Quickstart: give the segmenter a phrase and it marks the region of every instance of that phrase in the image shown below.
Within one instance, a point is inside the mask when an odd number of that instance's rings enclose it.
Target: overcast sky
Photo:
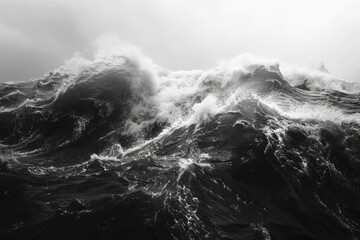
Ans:
[[[157,64],[173,70],[197,69],[211,67],[219,60],[232,58],[242,53],[252,53],[257,55],[279,59],[286,62],[306,65],[309,62],[323,61],[328,69],[335,75],[351,80],[360,67],[360,0],[299,0],[295,1],[283,0],[106,0],[0,0],[0,81],[26,80],[35,77],[40,77],[59,66],[76,51],[84,50],[92,40],[108,32],[118,35],[121,42],[136,45]]]

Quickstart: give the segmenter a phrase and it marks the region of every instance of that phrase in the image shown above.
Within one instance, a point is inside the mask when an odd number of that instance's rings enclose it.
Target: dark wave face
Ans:
[[[172,72],[155,67],[144,60],[128,57],[112,57],[87,60],[75,69],[65,67],[41,79],[22,83],[0,83],[0,149],[1,153],[0,172],[0,239],[245,239],[287,240],[292,239],[360,239],[360,94],[356,93],[359,85],[331,78],[327,73],[282,74],[279,64],[266,62],[250,63],[237,59],[213,69],[202,71]]]

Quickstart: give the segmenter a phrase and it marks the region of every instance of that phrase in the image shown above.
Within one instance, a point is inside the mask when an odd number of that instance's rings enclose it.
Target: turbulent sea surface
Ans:
[[[359,239],[360,233],[360,85],[343,81],[325,72],[286,68],[276,62],[243,56],[220,64],[212,69],[192,71],[170,71],[152,64],[149,59],[135,55],[101,54],[91,59],[77,56],[43,78],[21,83],[0,83],[0,239],[238,239],[294,240],[299,239]]]

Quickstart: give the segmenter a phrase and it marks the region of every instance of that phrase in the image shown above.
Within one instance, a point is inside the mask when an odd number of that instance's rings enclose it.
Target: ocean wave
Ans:
[[[0,220],[5,223],[0,227],[0,234],[12,238],[46,238],[52,234],[68,238],[64,228],[72,229],[72,237],[110,239],[115,236],[131,239],[285,239],[354,239],[359,235],[359,152],[360,103],[358,83],[349,83],[323,72],[295,69],[276,61],[245,55],[223,62],[211,69],[186,71],[172,71],[159,67],[133,47],[109,42],[99,45],[93,55],[77,53],[62,66],[42,78],[27,82],[0,84],[0,148],[2,155],[0,160],[2,205],[6,207]]]

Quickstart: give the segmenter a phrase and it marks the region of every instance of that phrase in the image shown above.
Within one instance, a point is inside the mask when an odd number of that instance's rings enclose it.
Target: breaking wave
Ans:
[[[360,170],[360,84],[339,79],[324,72],[290,68],[276,61],[243,55],[206,70],[182,71],[170,71],[154,64],[134,47],[108,43],[97,48],[96,53],[90,57],[78,53],[61,67],[40,79],[19,83],[0,83],[1,204],[2,208],[0,234],[5,239],[47,239],[51,238],[112,239],[354,239],[359,238],[360,210],[359,174]]]

